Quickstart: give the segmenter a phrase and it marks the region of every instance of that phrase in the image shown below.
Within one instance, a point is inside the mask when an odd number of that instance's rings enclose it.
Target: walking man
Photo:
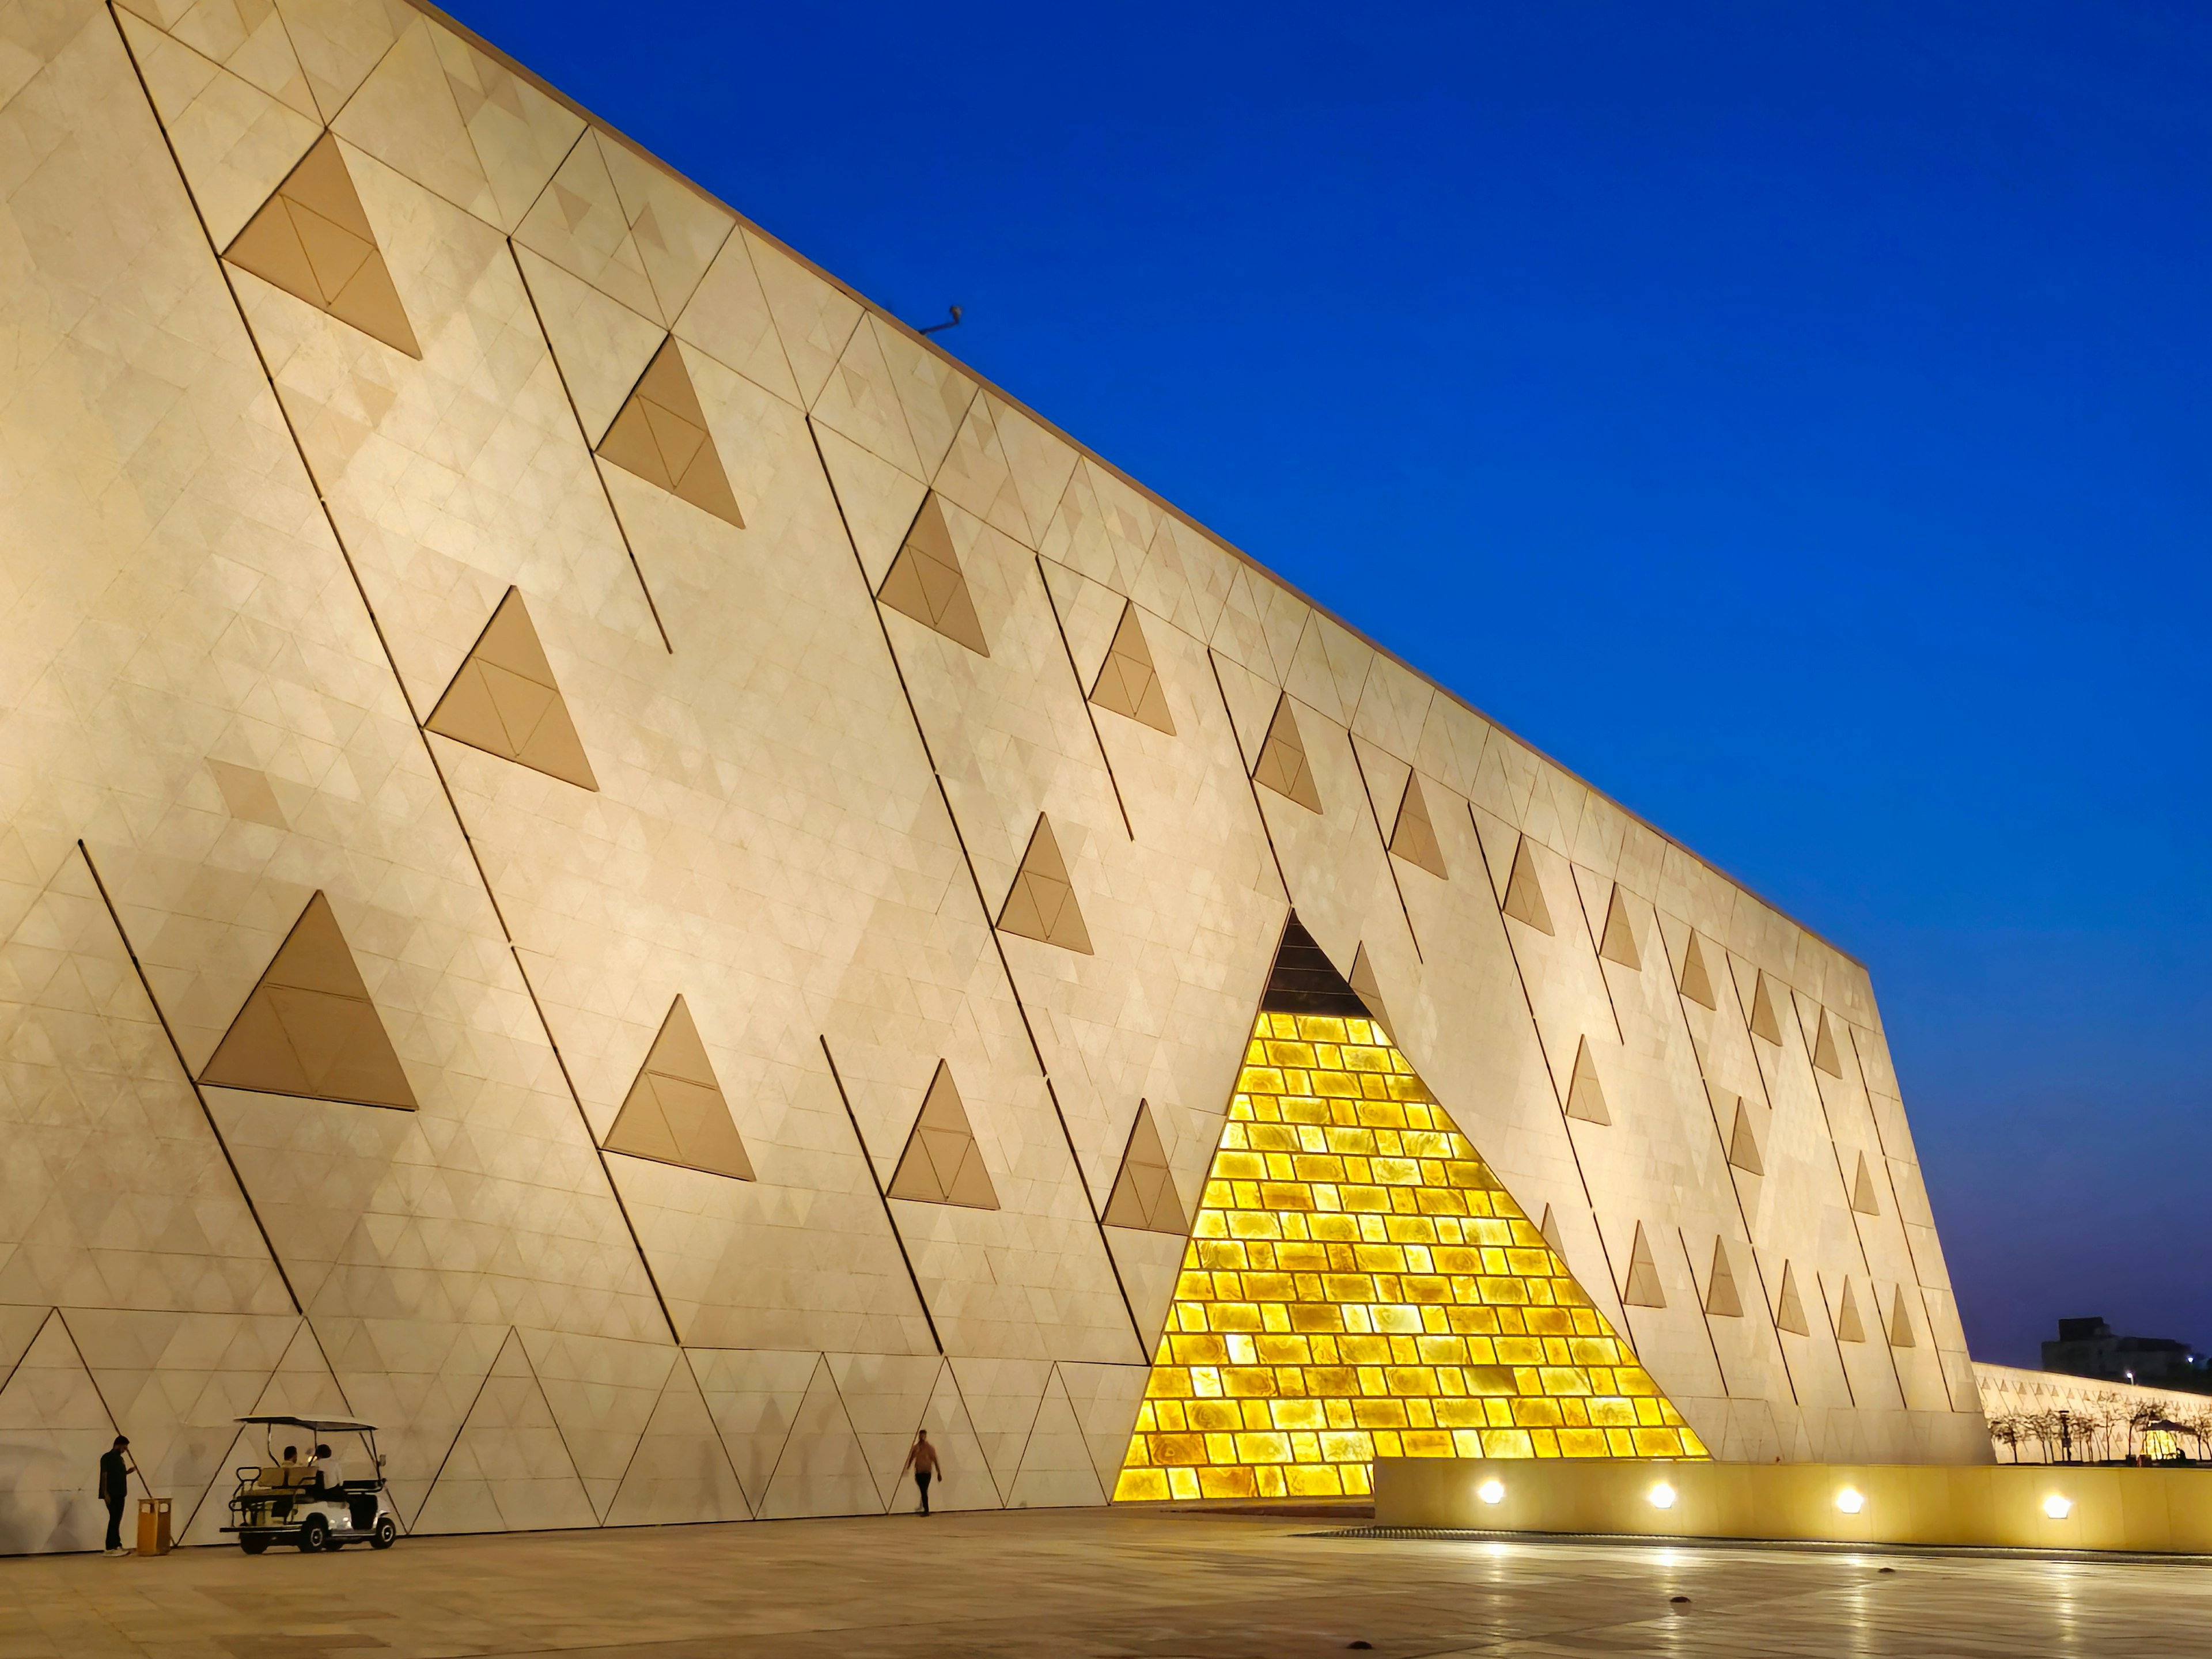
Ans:
[[[128,1437],[118,1434],[110,1449],[99,1459],[98,1497],[106,1504],[108,1516],[104,1553],[111,1558],[128,1554],[121,1541],[122,1516],[128,1495],[128,1479],[133,1468],[127,1453]]]
[[[919,1494],[918,1515],[927,1516],[930,1514],[929,1491],[933,1479],[941,1475],[941,1466],[936,1449],[929,1440],[926,1430],[919,1430],[902,1468],[902,1474],[908,1467],[913,1469]]]

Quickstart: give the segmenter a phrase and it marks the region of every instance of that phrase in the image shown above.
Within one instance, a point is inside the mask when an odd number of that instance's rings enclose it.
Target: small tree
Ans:
[[[1990,1419],[1990,1428],[1993,1442],[2009,1449],[2012,1455],[2011,1461],[2014,1463],[2020,1462],[2019,1446],[2023,1432],[2023,1420],[2018,1414],[2007,1414]]]

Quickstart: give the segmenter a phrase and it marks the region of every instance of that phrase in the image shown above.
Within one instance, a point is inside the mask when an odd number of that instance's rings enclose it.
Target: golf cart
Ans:
[[[228,1503],[232,1523],[220,1529],[236,1535],[245,1553],[261,1554],[273,1543],[294,1545],[303,1553],[334,1552],[348,1543],[367,1542],[378,1550],[389,1548],[398,1537],[398,1520],[386,1491],[373,1425],[349,1419],[257,1416],[237,1419],[243,1425],[262,1425],[269,1455],[263,1464],[237,1468],[238,1486]],[[275,1451],[275,1436],[280,1427],[300,1431],[310,1449],[335,1437],[352,1437],[366,1453],[365,1478],[346,1478],[344,1468],[334,1456],[309,1462],[282,1462]]]

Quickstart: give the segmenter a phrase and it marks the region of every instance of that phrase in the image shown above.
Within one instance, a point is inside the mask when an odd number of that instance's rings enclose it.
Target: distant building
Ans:
[[[2212,1362],[2182,1342],[2160,1338],[2116,1335],[2102,1317],[2060,1319],[2058,1338],[2041,1344],[2043,1370],[2151,1388],[2173,1389],[2212,1395]]]

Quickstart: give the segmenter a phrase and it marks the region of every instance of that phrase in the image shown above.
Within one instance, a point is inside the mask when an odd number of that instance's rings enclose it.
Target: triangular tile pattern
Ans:
[[[47,1313],[28,1347],[0,1388],[0,1453],[9,1473],[0,1486],[0,1553],[15,1554],[98,1548],[103,1540],[106,1512],[94,1494],[94,1471],[118,1431],[58,1311]]]
[[[927,1429],[940,1456],[940,1471],[931,1493],[932,1510],[990,1509],[1001,1506],[1004,1500],[988,1462],[951,1365],[947,1362],[939,1371],[919,1427]],[[902,1507],[900,1494],[893,1492],[890,1508]]]
[[[232,817],[242,821],[258,823],[280,830],[290,828],[265,772],[210,757],[208,765]]]
[[[1121,1164],[1102,1218],[1109,1224],[1182,1236],[1189,1232],[1188,1220],[1174,1183],[1168,1158],[1147,1102],[1142,1101],[1129,1137]]]
[[[1044,1389],[1007,1500],[1009,1508],[1029,1508],[1096,1505],[1106,1500],[1081,1427],[1056,1366]]]
[[[1041,813],[1020,867],[997,921],[998,929],[1086,955],[1094,951],[1066,867],[1047,817]]]
[[[599,1522],[518,1334],[510,1330],[412,1526],[417,1533],[453,1533],[593,1527]]]
[[[1802,1336],[1810,1336],[1810,1327],[1795,1278],[1793,1264],[1785,1261],[1775,1316],[1777,1328]]]
[[[511,586],[425,723],[428,729],[595,793],[599,787],[582,744],[519,588]]]
[[[1850,1209],[1858,1213],[1869,1216],[1881,1216],[1881,1210],[1865,1154],[1861,1151],[1857,1155],[1856,1165],[1850,1194]]]
[[[1395,1042],[1389,1015],[1382,996],[1371,959],[1362,941],[1356,947],[1354,958],[1348,978],[1349,985],[1367,1012],[1382,1030],[1385,1036]]]
[[[1887,1336],[1893,1348],[1907,1349],[1917,1347],[1917,1340],[1901,1285],[1893,1292],[1893,1310],[1887,1325]]]
[[[319,890],[310,900],[199,1076],[204,1084],[268,1093],[413,1110],[418,1103],[325,895]]]
[[[1539,1231],[1547,1244],[1555,1254],[1564,1257],[1564,1247],[1563,1236],[1552,1206],[1547,1204],[1539,1227]]]
[[[757,1179],[754,1170],[732,1119],[732,1112],[683,995],[678,995],[604,1143],[606,1150],[746,1181]]]
[[[784,1444],[759,1513],[762,1519],[884,1513],[884,1504],[865,1450],[853,1426],[826,1359],[819,1359]]]
[[[1836,1321],[1836,1335],[1839,1342],[1863,1343],[1866,1340],[1865,1329],[1850,1280],[1846,1277],[1844,1281]]]
[[[938,495],[927,495],[877,594],[878,600],[983,656],[991,655]]]
[[[605,1520],[606,1525],[681,1524],[747,1519],[750,1513],[733,1468],[720,1438],[690,1363],[680,1353],[669,1370],[663,1389]]]
[[[1623,1300],[1627,1305],[1663,1308],[1668,1305],[1654,1256],[1641,1221],[1636,1224]]]
[[[1279,697],[1252,775],[1255,781],[1319,814],[1324,811],[1289,696],[1284,694]]]
[[[1517,842],[1502,909],[1503,913],[1549,936],[1556,933],[1525,836]]]
[[[676,337],[670,334],[659,349],[601,441],[596,453],[602,458],[742,530],[744,524]]]
[[[1601,939],[1599,954],[1602,958],[1612,961],[1632,971],[1640,971],[1642,964],[1640,955],[1626,912],[1622,889],[1617,883],[1613,890]]]
[[[335,137],[326,131],[224,251],[224,259],[410,356],[420,359],[421,350]]]
[[[1565,1111],[1568,1117],[1608,1127],[1612,1121],[1587,1037],[1579,1040]]]
[[[1778,1045],[1783,1041],[1778,1018],[1770,991],[1768,976],[1762,971],[1754,970],[1757,974],[1757,983],[1749,1028],[1752,1034]]]
[[[1728,1317],[1743,1317],[1743,1307],[1724,1242],[1716,1238],[1709,1287],[1705,1304],[1705,1310],[1708,1315]]]
[[[1124,605],[1122,615],[1091,691],[1090,700],[1094,705],[1140,721],[1172,738],[1176,732],[1162,684],[1133,601]]]
[[[1150,1374],[1146,1366],[1061,1361],[1055,1367],[1084,1435],[1103,1493],[1111,1492],[1118,1476]]]
[[[873,1355],[833,1353],[826,1355],[833,1381],[868,1461],[884,1508],[898,1507],[902,1484],[902,1467],[918,1427],[924,1426],[925,1412],[945,1366],[939,1355]]]
[[[940,1060],[909,1139],[887,1190],[889,1196],[919,1201],[989,1210],[999,1208],[998,1200],[949,1066]]]
[[[296,1328],[284,1355],[240,1414],[352,1417],[355,1413],[331,1371],[314,1333],[303,1319],[289,1321]],[[176,1490],[175,1537],[183,1545],[222,1545],[233,1542],[219,1531],[229,1521],[228,1501],[236,1486],[235,1469],[245,1464],[259,1464],[269,1454],[270,1437],[262,1428],[231,1425],[228,1452],[214,1461],[212,1473],[188,1514],[189,1494]]]
[[[689,1349],[684,1356],[692,1364],[717,1431],[751,1507],[757,1511],[763,1503],[779,1458],[809,1389],[820,1356],[811,1351]]]
[[[1717,1011],[1717,1000],[1698,935],[1692,932],[1685,952],[1679,988],[1681,995],[1711,1010]]]
[[[1375,1456],[1705,1456],[1703,1445],[1393,1044],[1365,1018],[1262,1012],[1255,1024],[1184,1260],[1182,1276],[1115,1492],[1117,1500],[1363,1494]],[[1315,1134],[1327,1137],[1326,1168],[1292,1165]],[[1418,1357],[1385,1331],[1426,1331]]]
[[[1765,1171],[1748,1103],[1739,1097],[1736,1101],[1734,1122],[1728,1146],[1727,1160],[1732,1166],[1751,1175],[1763,1176]]]
[[[1449,874],[1420,786],[1419,774],[1410,771],[1389,845],[1389,853],[1422,868],[1440,879],[1449,879]]]
[[[1837,1047],[1829,1019],[1824,1008],[1820,1016],[1813,1061],[1816,1069],[1840,1080],[1843,1073]]]

